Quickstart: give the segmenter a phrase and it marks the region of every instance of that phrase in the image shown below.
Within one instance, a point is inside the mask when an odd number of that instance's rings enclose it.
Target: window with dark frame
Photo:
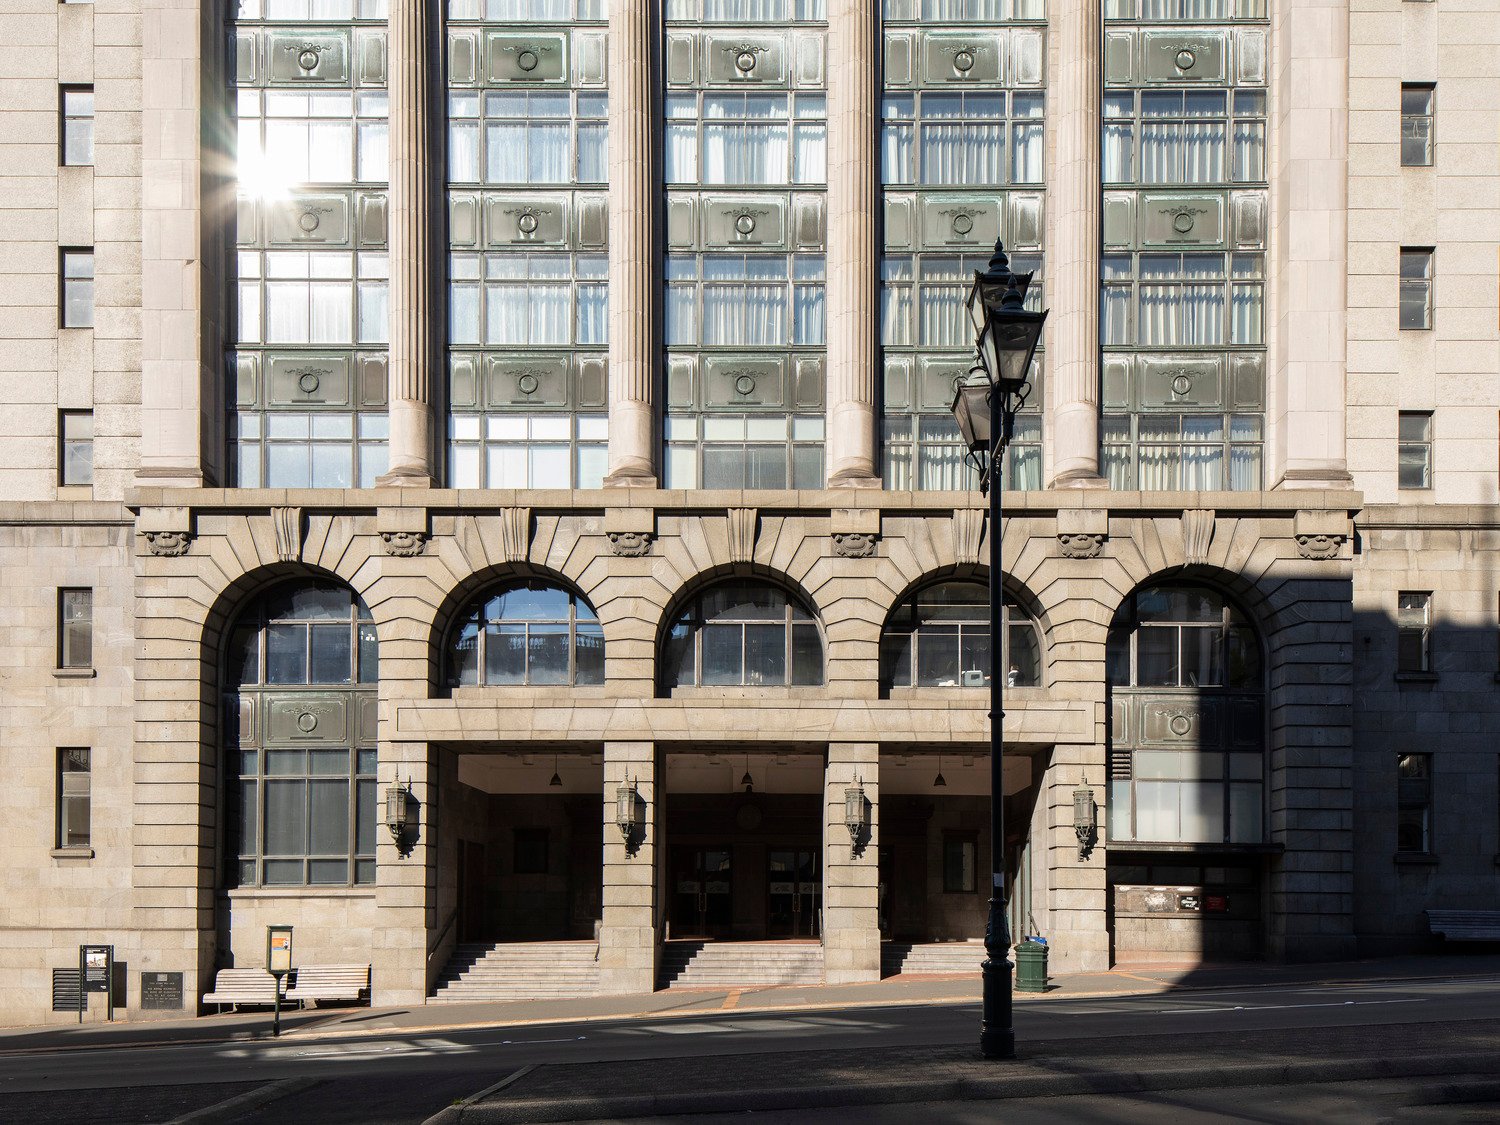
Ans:
[[[1434,292],[1433,249],[1402,247],[1400,251],[1399,278],[1399,329],[1404,330],[1429,330],[1433,328]]]
[[[61,486],[90,486],[93,482],[94,451],[93,447],[94,427],[93,411],[59,411],[59,482]]]
[[[1409,167],[1429,166],[1433,164],[1434,84],[1403,83],[1401,89],[1401,165]]]
[[[1431,673],[1431,593],[1405,591],[1398,594],[1397,622],[1398,630],[1398,673]]]
[[[1427,490],[1432,488],[1433,458],[1433,414],[1429,412],[1403,412],[1398,415],[1398,488],[1402,490]]]
[[[1397,853],[1402,854],[1432,854],[1432,755],[1428,753],[1398,754],[1397,763]]]
[[[63,588],[58,590],[58,623],[57,668],[62,669],[80,670],[92,668],[92,590],[88,588]]]
[[[57,794],[56,805],[57,817],[55,847],[59,849],[85,849],[91,847],[91,752],[89,748],[70,747],[57,750]]]
[[[536,580],[512,583],[480,594],[459,617],[448,642],[448,686],[491,685],[566,685],[599,684],[604,682],[604,635],[596,614],[585,599],[557,585]]]
[[[977,834],[970,832],[945,832],[943,836],[943,873],[944,893],[974,893],[977,889]]]
[[[60,143],[59,163],[63,166],[89,166],[94,164],[94,88],[90,85],[60,87]]]
[[[92,328],[94,323],[94,252],[92,248],[62,248],[60,252],[60,322],[62,328]]]
[[[549,831],[545,828],[515,828],[513,839],[513,873],[517,875],[544,875],[548,873],[549,863]]]
[[[754,687],[820,685],[824,682],[823,651],[820,629],[811,611],[795,598],[765,582],[728,582],[716,584],[691,599],[675,620],[663,648],[661,661],[664,689],[695,686],[735,686]]]

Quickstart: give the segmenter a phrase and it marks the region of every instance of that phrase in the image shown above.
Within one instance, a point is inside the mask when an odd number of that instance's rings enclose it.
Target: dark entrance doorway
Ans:
[[[791,849],[771,848],[768,853],[768,935],[773,938],[816,937],[821,936],[821,884],[818,849],[803,848]]]
[[[673,854],[673,889],[671,926],[672,936],[722,939],[730,936],[733,918],[733,878],[732,851],[727,847],[677,848]]]

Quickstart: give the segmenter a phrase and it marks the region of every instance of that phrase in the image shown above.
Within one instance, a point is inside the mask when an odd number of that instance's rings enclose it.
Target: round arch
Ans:
[[[881,627],[880,690],[883,697],[895,689],[913,687],[985,687],[989,685],[990,653],[990,599],[987,571],[971,567],[964,572],[930,575],[910,585],[888,610]],[[1007,687],[1037,687],[1044,682],[1043,632],[1037,617],[1008,582],[1005,595],[1001,663],[1006,669]]]

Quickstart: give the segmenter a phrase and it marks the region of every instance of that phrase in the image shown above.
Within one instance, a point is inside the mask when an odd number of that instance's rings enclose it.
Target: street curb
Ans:
[[[848,1084],[837,1087],[765,1088],[697,1094],[679,1091],[592,1099],[580,1097],[452,1106],[423,1125],[522,1125],[530,1123],[797,1109],[826,1109],[867,1105],[1140,1093],[1169,1090],[1322,1083],[1464,1074],[1500,1075],[1500,1056],[1488,1053],[1448,1054],[1386,1059],[1355,1059],[1215,1065],[1216,1060],[1159,1070],[1026,1073],[945,1080]],[[995,1064],[1034,1070],[1039,1063]]]
[[[164,1125],[196,1125],[224,1120],[226,1115],[245,1111],[297,1092],[317,1084],[319,1080],[311,1078],[289,1078],[273,1082],[206,1107],[188,1113],[168,1121]]]

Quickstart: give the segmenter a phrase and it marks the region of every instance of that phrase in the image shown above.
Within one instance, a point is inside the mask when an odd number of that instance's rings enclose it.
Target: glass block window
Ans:
[[[232,79],[236,136],[234,174],[238,203],[233,263],[236,297],[228,330],[229,434],[232,482],[241,487],[304,488],[370,488],[387,467],[386,368],[389,333],[389,272],[386,213],[389,156],[388,107],[384,64],[385,0],[241,0],[233,24],[234,61]]]
[[[701,417],[670,416],[665,424],[667,478],[672,481],[698,483],[672,486],[711,489],[820,489],[824,483],[823,445],[827,423],[823,414],[795,415],[760,412],[749,414],[710,413]]]
[[[762,582],[726,582],[714,586],[693,597],[674,622],[663,647],[661,662],[664,689],[695,686],[745,686],[749,687],[815,685],[824,683],[822,639],[818,621],[805,605],[778,588]]]
[[[326,582],[295,582],[274,587],[253,601],[234,623],[224,658],[226,771],[230,777],[227,880],[237,886],[365,885],[374,883],[377,823],[375,698],[379,647],[370,613],[346,586]]]
[[[449,687],[473,685],[538,685],[601,684],[604,679],[604,638],[602,628],[589,602],[560,587],[540,581],[515,583],[481,594],[460,614],[447,646],[447,678]]]
[[[960,92],[920,91],[888,95],[882,100],[881,156],[882,181],[887,185],[929,185],[959,187],[976,184],[1040,184],[1043,180],[1043,96],[1041,92]]]
[[[1265,0],[1107,0],[1105,7],[1106,66],[1102,103],[1103,243],[1100,304],[1102,383],[1101,470],[1115,487],[1135,489],[1218,488],[1255,491],[1263,487],[1264,410],[1266,401],[1265,248],[1268,225],[1267,158],[1268,27]]]
[[[1027,308],[1040,309],[1045,303],[1041,272],[1045,165],[1045,27],[1026,25],[1045,17],[1042,4],[1013,0],[888,0],[884,5],[884,55],[879,152],[883,190],[885,249],[881,270],[881,339],[884,372],[883,475],[886,488],[972,490],[979,484],[950,411],[956,384],[975,363],[975,339],[965,306],[975,272],[986,268],[997,239],[1004,240],[1014,271],[1037,273],[1027,297]],[[1004,488],[1042,488],[1042,392],[1045,340],[1032,373],[1032,384],[1003,467]]]
[[[595,488],[604,477],[608,357],[607,136],[608,96],[605,87],[605,4],[598,0],[448,0],[448,108],[449,308],[447,480],[450,486],[464,488]]]
[[[1107,645],[1107,673],[1113,715],[1109,756],[1109,828],[1111,840],[1159,843],[1259,843],[1264,841],[1266,786],[1265,725],[1265,674],[1259,635],[1244,613],[1213,588],[1169,583],[1140,590],[1125,601],[1112,624]]]
[[[812,488],[823,486],[826,229],[827,129],[825,4],[820,0],[673,0],[665,5],[662,115],[663,175],[667,190],[664,337],[667,355],[663,482],[669,488]]]
[[[881,640],[881,689],[904,687],[989,687],[991,672],[991,639],[988,587],[978,582],[945,582],[922,589],[904,601],[886,623]],[[1041,662],[1038,627],[1017,604],[1008,600],[1003,607],[1004,645],[1000,663],[1006,670],[1006,687],[1031,687],[1040,684]]]

